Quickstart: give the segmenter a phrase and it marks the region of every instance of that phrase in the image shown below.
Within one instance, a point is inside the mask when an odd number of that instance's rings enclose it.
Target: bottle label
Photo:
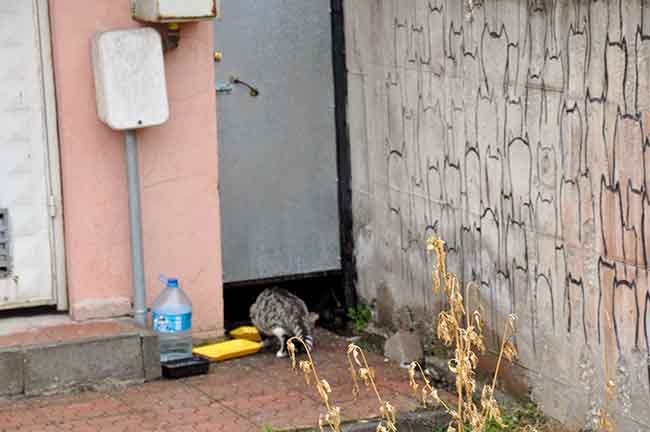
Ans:
[[[192,313],[178,314],[159,314],[155,312],[152,314],[153,330],[159,333],[177,333],[189,331],[191,328]]]

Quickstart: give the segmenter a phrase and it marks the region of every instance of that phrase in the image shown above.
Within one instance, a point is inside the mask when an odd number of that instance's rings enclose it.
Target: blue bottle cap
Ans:
[[[178,288],[178,279],[174,278],[168,278],[167,281],[167,287],[172,288]]]

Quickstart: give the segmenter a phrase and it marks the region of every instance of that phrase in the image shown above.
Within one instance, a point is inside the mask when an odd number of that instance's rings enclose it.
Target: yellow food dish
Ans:
[[[193,354],[213,361],[222,361],[254,354],[261,350],[262,346],[261,342],[255,342],[244,339],[235,339],[227,341],[204,346],[193,349]]]
[[[242,326],[230,331],[229,335],[234,339],[243,339],[255,342],[261,342],[261,337],[256,327],[252,326]]]

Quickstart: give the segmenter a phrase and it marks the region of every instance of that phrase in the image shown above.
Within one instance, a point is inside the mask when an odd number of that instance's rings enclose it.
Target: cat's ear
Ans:
[[[319,318],[319,314],[311,312],[310,312],[308,316],[308,321],[312,323],[312,324],[316,322]]]

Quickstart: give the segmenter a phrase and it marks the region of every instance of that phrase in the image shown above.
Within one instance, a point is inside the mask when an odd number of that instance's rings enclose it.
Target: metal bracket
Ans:
[[[216,92],[218,95],[221,94],[230,94],[233,90],[233,86],[230,82],[222,81],[218,81],[216,87]]]
[[[54,195],[49,195],[48,202],[49,217],[54,218],[57,216],[57,204],[56,199]]]

